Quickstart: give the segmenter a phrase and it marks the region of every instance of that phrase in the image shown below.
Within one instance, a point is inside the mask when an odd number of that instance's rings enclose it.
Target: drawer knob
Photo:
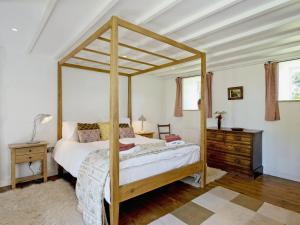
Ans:
[[[30,150],[29,148],[29,152],[32,152],[31,148]]]

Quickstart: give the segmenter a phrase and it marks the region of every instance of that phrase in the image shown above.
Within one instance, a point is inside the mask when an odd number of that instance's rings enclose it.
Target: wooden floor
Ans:
[[[139,225],[146,224],[172,211],[205,192],[216,186],[221,186],[247,195],[281,207],[283,207],[300,213],[300,183],[265,175],[259,177],[255,180],[230,174],[228,174],[216,182],[210,183],[205,190],[195,188],[181,182],[177,182],[138,197],[127,201],[121,204],[120,212],[120,225]]]
[[[179,181],[156,190],[127,201],[121,204],[120,213],[120,225],[141,225],[146,224],[172,211],[188,202],[198,196],[216,186],[221,186],[247,195],[275,205],[289,209],[300,213],[300,183],[266,175],[261,176],[255,179],[255,180],[231,174],[228,174],[219,180],[208,185],[205,189],[195,188]],[[75,185],[74,181],[67,177],[64,178],[69,181],[74,185]],[[19,187],[27,186],[29,184],[21,184]],[[0,188],[0,192],[8,189],[9,188],[3,189]],[[52,177],[51,180],[57,179],[59,177]]]

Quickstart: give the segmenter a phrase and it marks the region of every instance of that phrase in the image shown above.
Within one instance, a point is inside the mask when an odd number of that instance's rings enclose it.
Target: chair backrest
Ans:
[[[163,139],[162,136],[169,135],[171,134],[171,128],[170,124],[160,124],[156,125],[158,126],[158,131],[159,139]]]

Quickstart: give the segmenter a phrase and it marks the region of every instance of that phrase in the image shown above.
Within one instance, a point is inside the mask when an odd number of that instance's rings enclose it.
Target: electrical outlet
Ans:
[[[48,147],[47,150],[48,153],[52,153],[54,151],[54,147]]]

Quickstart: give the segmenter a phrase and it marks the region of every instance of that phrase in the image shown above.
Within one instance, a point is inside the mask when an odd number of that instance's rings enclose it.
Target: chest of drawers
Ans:
[[[229,172],[234,172],[244,174],[255,177],[263,173],[262,158],[262,130],[255,130],[233,131],[229,128],[222,128],[220,131],[216,128],[207,128],[207,160],[208,166],[222,169]]]

